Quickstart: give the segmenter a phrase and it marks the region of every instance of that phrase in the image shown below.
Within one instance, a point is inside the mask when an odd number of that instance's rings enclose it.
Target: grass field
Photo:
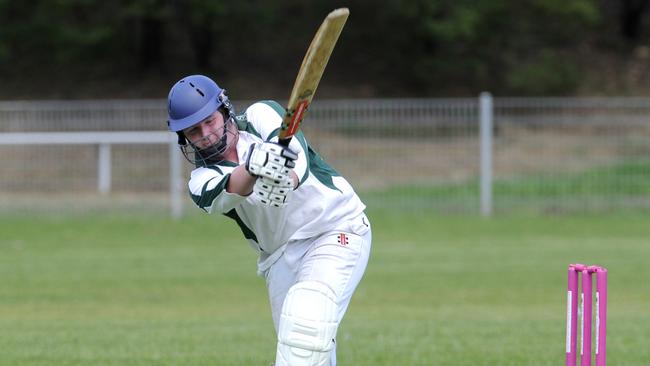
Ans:
[[[494,210],[498,212],[537,213],[602,213],[626,211],[648,211],[650,203],[650,160],[640,159],[590,168],[578,173],[574,172],[548,174],[529,174],[516,177],[496,178],[493,183]],[[461,184],[454,183],[431,185],[398,185],[382,190],[363,192],[364,201],[373,207],[427,210],[450,213],[459,212],[465,213],[478,212],[480,199],[479,177]]]
[[[571,262],[597,263],[609,267],[608,361],[610,365],[647,366],[650,362],[650,226],[647,216],[639,214],[604,216],[539,216],[482,218],[467,216],[442,216],[393,214],[370,211],[375,233],[370,264],[338,334],[339,365],[518,365],[560,365],[564,363],[566,304],[566,266]],[[57,218],[3,216],[0,220],[0,366],[137,365],[270,365],[275,355],[275,339],[263,280],[255,276],[255,255],[244,242],[235,224],[222,217],[191,215],[177,222],[152,216],[116,215]]]

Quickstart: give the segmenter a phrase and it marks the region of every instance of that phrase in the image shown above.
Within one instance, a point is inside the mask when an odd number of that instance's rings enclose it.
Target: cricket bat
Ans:
[[[339,8],[329,13],[319,28],[310,45],[304,57],[290,96],[279,134],[279,143],[284,146],[288,146],[292,138],[296,134],[312,100],[334,47],[349,15],[349,10],[345,8]]]

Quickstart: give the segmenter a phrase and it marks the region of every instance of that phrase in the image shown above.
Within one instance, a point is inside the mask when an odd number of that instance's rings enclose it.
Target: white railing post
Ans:
[[[180,152],[176,140],[172,139],[169,144],[170,176],[170,198],[171,214],[172,218],[177,219],[181,217],[183,213],[182,192],[182,161]]]
[[[168,131],[115,131],[111,132],[0,132],[0,146],[5,145],[98,145],[97,171],[97,183],[98,191],[102,194],[110,194],[112,181],[111,174],[111,144],[165,144],[169,145],[170,167],[170,187],[171,215],[175,218],[182,216],[183,181],[182,160],[175,138]]]
[[[111,189],[111,145],[108,143],[100,143],[98,153],[98,190],[101,194],[105,195],[109,193]]]
[[[482,92],[479,97],[480,101],[480,208],[482,216],[491,216],[493,209],[493,192],[492,188],[493,170],[492,156],[493,150],[493,100],[492,95],[488,92]]]

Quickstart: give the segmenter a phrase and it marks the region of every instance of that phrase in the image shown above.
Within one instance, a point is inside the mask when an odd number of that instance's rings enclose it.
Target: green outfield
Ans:
[[[610,269],[609,289],[608,356],[611,365],[650,365],[650,265],[650,223],[643,213],[609,216],[541,216],[481,218],[468,216],[442,216],[393,214],[370,210],[375,234],[370,264],[338,335],[339,365],[457,365],[478,366],[562,365],[565,359],[566,267],[571,262],[598,263]],[[269,366],[275,355],[275,339],[263,280],[255,276],[255,254],[241,238],[237,226],[224,218],[193,214],[179,221],[142,215],[48,218],[4,216],[0,221],[0,366],[144,365],[250,365]]]
[[[650,159],[639,159],[588,168],[581,172],[547,173],[528,174],[516,177],[496,178],[493,183],[493,193],[494,209],[499,212],[536,213],[544,212],[561,213],[596,213],[630,211],[648,211],[650,196]],[[365,202],[374,207],[392,208],[397,207],[404,210],[414,209],[443,212],[478,212],[480,199],[479,177],[462,183],[411,185],[395,185],[385,189],[361,193]]]

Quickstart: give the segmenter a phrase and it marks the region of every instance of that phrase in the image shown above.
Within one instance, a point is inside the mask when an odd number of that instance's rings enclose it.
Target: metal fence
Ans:
[[[305,135],[317,151],[350,181],[370,207],[397,210],[429,210],[448,213],[533,212],[585,212],[650,208],[650,98],[492,98],[486,94],[482,98],[429,99],[316,100],[304,124]],[[184,190],[183,183],[174,183],[168,143],[148,144],[135,142],[111,143],[108,189],[102,159],[106,160],[106,144],[31,144],[29,135],[22,135],[23,144],[3,144],[10,134],[33,132],[125,132],[147,138],[144,131],[165,132],[166,109],[165,100],[111,101],[39,101],[0,102],[0,212],[60,212],[70,210],[162,210],[173,206],[173,189]],[[251,103],[245,101],[235,101],[239,111]],[[180,173],[186,178],[191,167],[186,163]],[[184,199],[187,208],[191,207],[189,199]]]
[[[495,98],[494,181],[495,207],[502,210],[515,208],[543,210],[547,212],[568,211],[604,211],[632,209],[646,209],[650,207],[650,98],[553,98],[537,99],[515,98]]]

